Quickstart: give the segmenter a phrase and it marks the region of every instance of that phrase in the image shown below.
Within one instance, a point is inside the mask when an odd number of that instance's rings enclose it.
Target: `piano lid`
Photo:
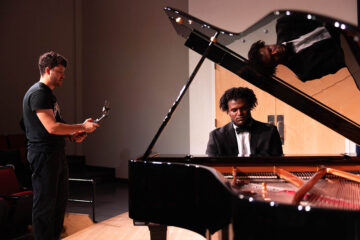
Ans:
[[[165,7],[165,11],[178,34],[187,39],[185,45],[202,55],[212,38],[218,32],[216,43],[212,45],[207,58],[235,73],[245,80],[295,108],[356,143],[360,144],[360,109],[356,106],[360,101],[360,32],[357,27],[342,21],[311,13],[288,10],[280,10],[272,12],[244,31],[237,33],[224,30],[173,8]]]

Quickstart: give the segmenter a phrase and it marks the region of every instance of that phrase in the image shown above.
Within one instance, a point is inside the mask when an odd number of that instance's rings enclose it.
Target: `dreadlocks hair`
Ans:
[[[254,67],[255,69],[256,70],[263,73],[267,75],[273,75],[275,72],[276,64],[272,63],[264,63],[262,59],[262,55],[260,53],[260,49],[265,47],[265,42],[261,40],[257,41],[258,42],[253,43],[248,53],[248,57],[250,65]]]
[[[55,67],[56,66],[61,65],[65,67],[67,66],[67,60],[61,55],[53,51],[50,51],[43,54],[39,57],[38,68],[39,66],[40,75],[43,75],[45,72],[45,68],[48,67],[51,69]]]
[[[227,112],[228,112],[228,102],[232,100],[243,99],[245,100],[250,110],[251,110],[256,107],[257,103],[257,99],[255,94],[254,94],[253,90],[250,89],[245,87],[241,87],[235,88],[236,87],[229,89],[224,93],[220,99],[220,103],[219,106],[222,111]]]

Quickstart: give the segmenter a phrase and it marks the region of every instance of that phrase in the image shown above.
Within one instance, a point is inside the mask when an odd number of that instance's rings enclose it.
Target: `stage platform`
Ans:
[[[132,220],[128,216],[127,212],[95,224],[93,224],[63,239],[64,240],[128,240],[150,240],[150,234],[147,226],[134,226]],[[206,240],[203,236],[188,230],[180,228],[174,227],[168,227],[167,234],[167,240]]]

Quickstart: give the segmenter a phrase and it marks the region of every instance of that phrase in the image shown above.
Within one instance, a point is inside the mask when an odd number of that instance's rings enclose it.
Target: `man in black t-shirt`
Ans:
[[[68,193],[68,169],[65,154],[65,139],[77,142],[82,142],[89,132],[93,132],[99,125],[90,118],[81,124],[65,124],[61,117],[59,105],[52,91],[55,87],[61,86],[65,75],[65,69],[67,65],[67,60],[62,56],[57,53],[51,51],[43,54],[39,59],[40,81],[31,86],[25,95],[23,101],[23,117],[27,140],[28,140],[28,160],[30,164],[32,172],[33,198],[33,231],[35,240],[59,240],[62,229]]]

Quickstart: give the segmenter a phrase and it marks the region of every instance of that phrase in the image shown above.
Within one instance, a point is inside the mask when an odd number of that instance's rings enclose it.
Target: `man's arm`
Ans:
[[[276,127],[274,126],[273,125],[273,129],[270,142],[270,149],[269,149],[271,157],[272,156],[282,156],[283,154],[282,144],[281,140],[280,135]]]
[[[56,122],[52,109],[39,109],[35,111],[37,115],[42,124],[48,132],[48,133],[56,135],[67,135],[72,134],[76,132],[87,132],[89,133],[94,131],[99,125],[99,124],[92,122],[92,119],[88,119],[82,124],[65,124],[60,122]]]
[[[70,141],[79,143],[83,141],[87,136],[87,133],[83,132],[77,132],[79,133],[75,133],[71,135],[68,135],[68,138]]]
[[[215,136],[214,138],[214,133],[212,132],[210,132],[209,136],[209,140],[207,145],[206,154],[209,156],[217,156],[219,155],[217,146]]]

